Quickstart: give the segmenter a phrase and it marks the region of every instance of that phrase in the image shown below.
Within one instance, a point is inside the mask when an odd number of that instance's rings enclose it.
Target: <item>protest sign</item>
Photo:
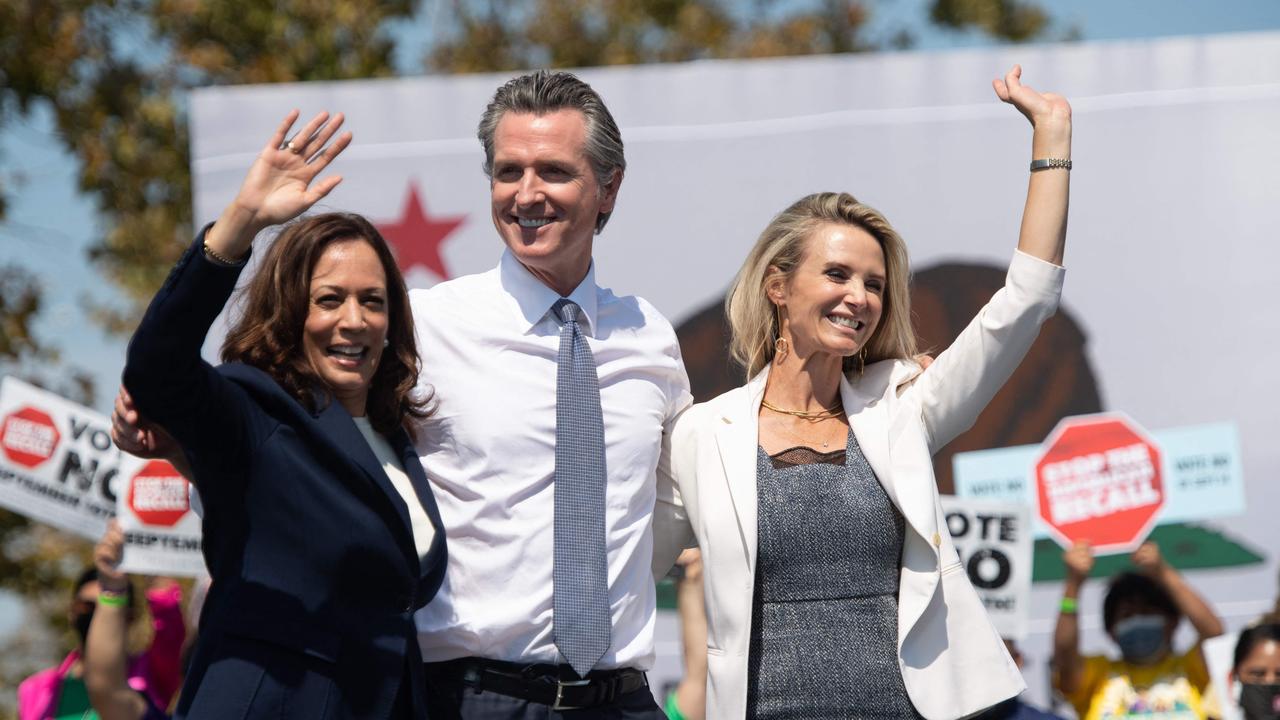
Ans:
[[[118,450],[110,440],[110,419],[76,403],[11,377],[5,377],[0,385],[0,506],[95,542],[104,534],[108,520],[118,515],[126,537],[123,570],[138,574],[194,575],[203,572],[199,516],[192,510],[188,483],[166,461],[137,459]]]
[[[121,491],[118,498],[118,518],[125,535],[125,548],[121,568],[130,573],[176,576],[195,576],[205,573],[201,540],[201,521],[193,505],[193,495],[188,481],[169,463],[163,460],[143,460],[127,456],[121,472]]]
[[[1149,532],[1165,502],[1159,449],[1136,423],[1123,415],[1110,414],[1068,418],[1061,421],[1044,443],[1044,450],[1034,467],[1039,517],[1060,545],[1067,548],[1080,541],[1089,542],[1097,553],[1128,551],[1138,547]]]
[[[95,541],[101,537],[116,508],[115,482],[124,455],[111,443],[109,419],[71,401],[11,377],[5,377],[0,385],[0,505],[25,516]]]
[[[942,496],[942,504],[948,529],[970,580],[981,598],[994,625],[1002,637],[1019,640],[1026,636],[1030,601],[1032,570],[1032,538],[1029,509],[1025,504],[971,500],[952,496]]]
[[[1103,448],[1097,440],[1115,429],[1110,420],[1133,421],[1117,413],[1065,419],[1044,445],[1028,445],[957,454],[953,464],[956,494],[966,498],[1023,502],[1032,509],[1035,537],[1052,537],[1062,545],[1076,536],[1097,543],[1088,533],[1099,529],[1096,510],[1106,503],[1112,511],[1129,513],[1120,524],[1129,542],[1117,542],[1101,552],[1120,552],[1142,540],[1151,526],[1239,515],[1245,512],[1244,484],[1239,438],[1235,425],[1224,423],[1148,431],[1118,432],[1110,448]],[[1058,497],[1070,500],[1059,509],[1061,524],[1071,535],[1051,526],[1054,510],[1040,493],[1037,481],[1048,467],[1067,458],[1074,442],[1074,431],[1061,443],[1056,443],[1063,427],[1078,427],[1080,420],[1097,428],[1094,445],[1080,445],[1078,465],[1058,465],[1048,474],[1056,479]],[[1118,482],[1125,487],[1109,501],[1097,489]],[[1111,457],[1118,471],[1112,474],[1107,449],[1117,452]],[[1082,519],[1087,521],[1085,526],[1068,527]],[[1063,446],[1050,454],[1052,444]]]

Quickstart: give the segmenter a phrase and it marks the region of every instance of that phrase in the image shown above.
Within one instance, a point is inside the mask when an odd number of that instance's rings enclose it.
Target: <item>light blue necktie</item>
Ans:
[[[584,678],[611,645],[611,622],[608,595],[605,532],[605,499],[606,473],[603,425],[597,371],[594,358],[577,321],[582,309],[571,300],[561,299],[551,308],[561,323],[557,366],[556,437],[554,491],[553,625],[556,645],[578,675]]]

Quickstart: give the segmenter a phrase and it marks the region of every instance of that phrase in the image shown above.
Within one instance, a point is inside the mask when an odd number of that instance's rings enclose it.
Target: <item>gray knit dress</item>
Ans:
[[[822,454],[796,447],[771,457],[758,448],[758,545],[748,677],[747,719],[785,720],[856,718],[919,718],[906,693],[898,663],[897,640],[897,599],[904,521],[883,490],[850,431],[845,450]]]

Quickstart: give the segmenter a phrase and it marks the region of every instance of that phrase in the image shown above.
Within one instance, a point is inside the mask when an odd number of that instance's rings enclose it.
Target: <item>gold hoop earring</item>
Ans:
[[[775,340],[774,346],[775,354],[773,361],[775,363],[780,363],[789,352],[789,341],[785,338],[780,337]]]

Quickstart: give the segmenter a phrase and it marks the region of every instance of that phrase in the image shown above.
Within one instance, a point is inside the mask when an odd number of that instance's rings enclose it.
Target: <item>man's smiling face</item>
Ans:
[[[492,216],[497,231],[516,258],[541,281],[562,295],[569,295],[585,275],[590,263],[595,225],[599,213],[612,211],[620,181],[618,172],[602,188],[585,152],[587,130],[583,114],[576,110],[561,110],[541,115],[509,112],[502,116],[494,134],[494,155],[491,186]]]

